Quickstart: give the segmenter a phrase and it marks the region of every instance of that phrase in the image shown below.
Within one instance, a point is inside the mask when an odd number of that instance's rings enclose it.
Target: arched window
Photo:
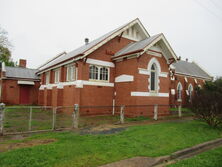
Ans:
[[[96,66],[92,65],[93,66],[90,66],[89,78],[91,79],[98,80],[98,68]]]
[[[100,80],[108,81],[108,68],[104,67],[100,68]]]
[[[177,98],[178,100],[182,100],[182,84],[179,82],[177,86]]]
[[[188,87],[189,97],[189,102],[191,102],[192,97],[193,87],[191,83]]]
[[[150,78],[151,76],[150,83],[151,84],[150,87],[151,91],[156,91],[157,89],[157,67],[155,63],[153,63],[151,67],[151,74]]]

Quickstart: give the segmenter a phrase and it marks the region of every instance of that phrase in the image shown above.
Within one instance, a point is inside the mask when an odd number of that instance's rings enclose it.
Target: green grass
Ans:
[[[142,121],[149,120],[152,118],[142,116],[138,116],[140,117],[128,118],[126,116],[125,120],[126,122],[137,121]]]
[[[191,112],[191,109],[187,108],[181,108],[181,111],[184,112]],[[178,111],[178,108],[170,108],[170,111]]]
[[[222,166],[222,147],[219,147],[219,148],[205,152],[188,159],[183,160],[171,165],[166,166],[169,167],[218,167]]]
[[[53,143],[26,148],[22,148],[6,152],[0,153],[0,167],[25,167],[29,166],[34,167],[47,167],[51,166],[58,167],[92,167],[136,156],[160,156],[167,155],[181,149],[188,147],[213,139],[217,138],[222,136],[222,131],[220,130],[211,128],[204,123],[197,121],[190,121],[186,122],[180,122],[164,123],[149,125],[130,127],[124,131],[116,134],[108,135],[82,135],[72,132],[61,132],[47,133],[35,135],[25,140],[39,139],[44,138],[42,139],[53,138],[58,140]],[[6,141],[9,143],[13,141]]]

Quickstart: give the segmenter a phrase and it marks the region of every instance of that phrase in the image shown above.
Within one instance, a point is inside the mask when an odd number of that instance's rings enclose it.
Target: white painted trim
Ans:
[[[17,84],[18,83],[20,85],[34,85],[36,84],[32,81],[24,81],[18,80]]]
[[[175,75],[186,76],[187,76],[191,78],[196,78],[210,81],[211,80],[213,79],[209,78],[208,78],[200,76],[192,75],[184,73],[179,72],[175,72]]]
[[[37,74],[41,74],[48,71],[58,68],[64,65],[66,65],[72,63],[76,61],[77,60],[73,59],[72,60],[64,62],[65,63],[59,64],[57,65],[47,69],[40,72],[37,72]]]
[[[175,89],[171,89],[171,95],[175,95]]]
[[[5,63],[6,62],[2,62],[2,71],[5,72],[6,72]]]
[[[159,75],[159,77],[167,77],[168,76],[168,72],[160,72]]]
[[[148,75],[150,75],[150,70],[141,68],[138,68],[139,72],[139,74]],[[167,77],[169,73],[167,72],[159,72],[159,77]]]
[[[149,35],[145,29],[142,25],[142,24],[139,19],[136,19],[132,21],[125,26],[120,29],[112,34],[104,40],[99,43],[91,48],[92,49],[87,50],[81,58],[84,58],[85,57],[100,47],[109,41],[123,32],[137,23],[139,24],[141,28],[144,32],[144,36],[145,34],[148,38],[149,36]]]
[[[151,96],[164,97],[169,97],[169,93],[158,93],[144,92],[131,92],[131,96],[141,96],[145,97],[146,96]]]
[[[188,82],[187,77],[184,78],[184,79],[186,83]]]
[[[115,82],[119,83],[120,82],[133,82],[134,80],[134,76],[130,75],[126,75],[124,74],[122,75],[121,75],[115,78]]]
[[[177,57],[175,53],[164,36],[163,34],[160,34],[157,38],[153,40],[150,44],[143,49],[144,50],[141,54],[141,55],[149,49],[156,43],[161,40],[163,40],[163,41],[170,53],[172,57],[176,60],[177,60]],[[168,61],[167,57],[166,60]]]
[[[195,78],[194,80],[197,85],[197,79]]]
[[[138,68],[139,72],[139,74],[148,75],[150,75],[150,70],[141,68]]]
[[[84,85],[97,86],[103,86],[110,87],[114,87],[114,83],[101,82],[95,81],[96,82],[92,81],[80,80],[75,80],[77,81],[67,82],[62,82],[55,84],[53,84],[41,85],[39,89],[42,90],[45,88],[48,89],[52,89],[52,87],[56,87],[61,89],[65,86],[74,85],[77,87],[75,88],[83,88]]]
[[[162,54],[155,52],[154,52],[150,50],[149,49],[146,53],[150,55],[158,57],[162,57]]]
[[[151,59],[148,64],[147,69],[150,70],[152,65],[154,64],[152,63],[155,63],[157,67],[158,73],[162,72],[161,71],[161,67],[158,60],[154,57],[152,58]]]
[[[115,64],[111,62],[94,59],[88,58],[87,59],[86,63],[90,64],[103,66],[108,67],[115,67]]]

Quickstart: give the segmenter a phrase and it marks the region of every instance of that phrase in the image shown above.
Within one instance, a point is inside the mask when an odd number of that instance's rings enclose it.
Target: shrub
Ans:
[[[192,100],[191,107],[192,110],[196,116],[197,117],[203,120],[213,127],[217,127],[220,125],[222,125],[222,78],[219,78],[218,80],[206,82],[206,83],[201,90],[199,87],[195,88],[195,94]]]

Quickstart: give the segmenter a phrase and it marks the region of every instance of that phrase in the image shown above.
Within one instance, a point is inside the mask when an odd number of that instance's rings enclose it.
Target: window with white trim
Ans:
[[[60,79],[60,69],[56,69],[54,72],[55,78],[54,79],[54,83],[59,83]]]
[[[182,99],[182,86],[180,82],[179,82],[177,86],[177,99],[180,100]]]
[[[91,65],[90,64],[89,71],[89,79],[92,80],[107,81],[109,81],[109,68],[101,66]]]
[[[191,102],[192,98],[193,87],[191,83],[188,88],[189,96],[189,102]]]
[[[50,72],[46,72],[45,75],[45,83],[46,85],[50,83]]]
[[[76,69],[74,65],[71,65],[67,66],[66,80],[67,81],[72,81],[76,80]]]
[[[155,63],[153,63],[151,67],[151,73],[150,78],[151,76],[150,80],[151,84],[150,82],[150,90],[153,91],[157,91],[157,67]]]

